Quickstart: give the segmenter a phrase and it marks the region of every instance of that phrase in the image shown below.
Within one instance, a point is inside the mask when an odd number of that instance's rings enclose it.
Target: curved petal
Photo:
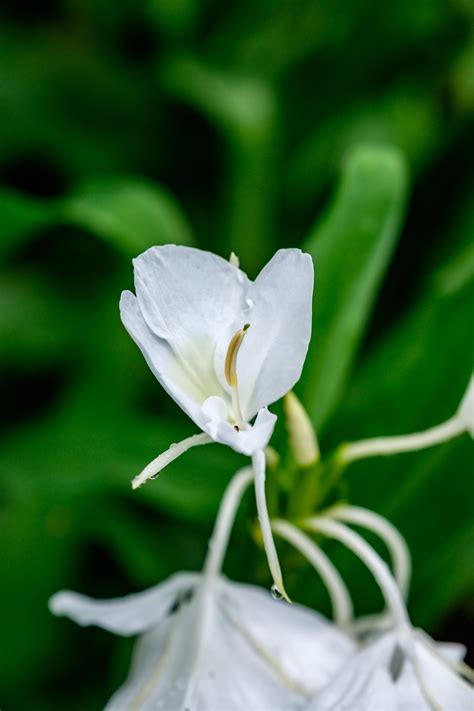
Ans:
[[[260,409],[254,424],[246,429],[238,430],[226,420],[228,407],[221,397],[211,397],[204,404],[202,409],[204,416],[207,420],[203,426],[204,431],[215,441],[229,446],[236,451],[248,456],[259,450],[263,450],[271,439],[277,418],[273,413],[264,408]]]
[[[250,327],[240,350],[237,368],[240,400],[244,414],[249,420],[264,406],[270,405],[288,392],[300,378],[311,335],[313,278],[313,265],[311,257],[297,249],[279,250],[258,276],[255,282],[248,287],[247,298],[251,306],[245,317]]]
[[[122,322],[130,335],[139,347],[149,367],[162,386],[166,391],[199,427],[201,427],[201,406],[206,397],[202,389],[202,385],[176,356],[169,344],[163,339],[158,337],[150,330],[143,317],[136,297],[131,291],[124,291],[121,296],[120,303],[120,310]]]
[[[189,605],[184,605],[162,625],[147,632],[138,645],[129,677],[122,688],[118,690],[106,707],[109,711],[121,711],[126,708],[147,709],[194,709],[198,711],[209,709],[224,709],[228,711],[259,711],[270,708],[275,711],[285,711],[300,706],[303,699],[297,691],[284,685],[276,669],[269,662],[264,650],[256,649],[228,616],[226,605],[221,604],[219,591],[213,586],[201,588]]]
[[[281,676],[292,680],[294,685],[303,690],[305,694],[314,694],[333,678],[337,671],[343,667],[354,654],[356,647],[353,641],[333,624],[316,612],[297,604],[289,605],[272,599],[270,592],[253,585],[233,583],[222,579],[223,597],[226,601],[227,613],[257,649],[265,650],[265,655],[280,672]]]
[[[150,248],[134,260],[135,288],[140,309],[147,324],[155,335],[166,340],[183,366],[200,385],[205,396],[201,398],[201,404],[207,396],[226,394],[217,377],[214,365],[215,350],[223,332],[227,334],[229,326],[246,307],[246,292],[250,282],[244,273],[233,264],[212,253],[193,248],[171,245]]]
[[[429,645],[417,635],[415,645],[418,662],[418,671],[424,686],[441,709],[474,709],[474,688],[453,670],[450,665],[445,662],[442,656],[442,649],[439,653],[435,645]]]
[[[200,576],[192,573],[182,573],[173,576],[166,581],[148,590],[121,598],[105,600],[96,600],[81,594],[70,591],[62,591],[55,594],[49,601],[49,608],[52,613],[59,616],[66,616],[82,626],[95,625],[112,632],[125,636],[133,635],[144,631],[158,622],[167,615],[179,596],[186,591],[194,588]]]

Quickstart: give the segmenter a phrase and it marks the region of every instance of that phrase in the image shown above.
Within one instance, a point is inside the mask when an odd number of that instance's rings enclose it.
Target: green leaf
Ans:
[[[156,244],[174,243],[190,245],[193,241],[192,232],[178,204],[168,192],[152,183],[127,177],[123,178],[112,178],[84,183],[70,195],[60,200],[41,201],[18,193],[7,191],[0,192],[0,221],[2,228],[0,243],[0,257],[19,247],[25,240],[44,227],[56,224],[70,224],[80,227],[105,240],[129,258]]]
[[[325,217],[315,226],[303,248],[313,256],[315,268],[315,281],[313,334],[304,372],[303,399],[317,428],[325,423],[341,396],[371,311],[380,283],[391,258],[398,235],[404,210],[407,188],[407,175],[404,161],[398,152],[389,148],[365,146],[357,148],[349,155],[345,164],[340,185],[333,203]]]
[[[127,256],[133,256],[156,244],[172,243],[189,244],[193,241],[191,231],[184,217],[175,201],[165,190],[145,181],[126,178],[119,178],[86,183],[65,200],[60,213],[66,221],[80,226],[110,242]]]
[[[470,376],[472,365],[472,349],[466,341],[466,324],[473,321],[473,286],[464,260],[458,258],[466,252],[461,243],[459,254],[455,254],[425,286],[419,301],[372,351],[355,373],[339,413],[333,420],[324,442],[327,447],[342,441],[375,436],[396,435],[424,430],[449,418],[457,408]],[[357,462],[348,469],[345,476],[353,502],[376,510],[390,519],[405,536],[413,556],[413,577],[410,611],[416,623],[431,628],[474,587],[474,574],[466,559],[468,525],[472,518],[472,444],[466,434],[453,441],[424,451]],[[354,576],[354,569],[348,564],[343,571],[352,580],[358,596],[371,599]]]
[[[0,239],[0,258],[4,258],[14,249],[18,248],[24,239],[30,235],[33,231],[38,230],[54,221],[54,212],[48,204],[12,191],[0,190],[0,222],[1,226]]]

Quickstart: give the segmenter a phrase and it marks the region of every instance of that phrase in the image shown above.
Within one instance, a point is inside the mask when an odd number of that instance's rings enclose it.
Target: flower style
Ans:
[[[175,711],[224,709],[231,711],[271,709],[285,711],[298,708],[328,683],[331,678],[354,653],[355,645],[347,636],[318,614],[299,606],[278,606],[268,593],[256,587],[227,581],[219,572],[237,507],[243,492],[252,479],[252,471],[248,467],[237,474],[229,485],[223,499],[202,574],[182,573],[147,591],[116,600],[97,601],[72,592],[60,592],[51,599],[50,607],[55,614],[68,616],[82,625],[96,625],[120,635],[143,634],[136,649],[129,677],[108,703],[107,709],[117,711],[128,709]]]
[[[234,256],[229,262],[211,253],[192,248],[169,245],[149,249],[133,261],[136,295],[129,291],[123,292],[120,303],[122,321],[129,333],[139,346],[150,368],[163,387],[203,432],[171,447],[152,461],[133,481],[134,489],[155,475],[172,460],[191,447],[215,441],[229,446],[236,451],[252,457],[255,475],[256,497],[264,544],[275,586],[286,596],[269,523],[264,491],[265,471],[264,450],[272,435],[277,417],[266,408],[287,393],[299,379],[310,339],[313,280],[313,267],[311,257],[297,249],[279,250],[252,283],[240,268]]]

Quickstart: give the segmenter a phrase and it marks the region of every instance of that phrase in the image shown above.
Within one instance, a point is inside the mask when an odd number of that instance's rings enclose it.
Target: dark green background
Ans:
[[[0,702],[4,710],[99,709],[127,672],[131,643],[94,629],[84,630],[48,614],[47,598],[65,586],[96,596],[122,595],[154,584],[176,570],[200,568],[220,495],[229,477],[244,460],[218,444],[190,452],[142,490],[132,493],[129,482],[149,459],[196,428],[161,390],[119,321],[119,291],[132,285],[131,257],[153,244],[172,242],[197,245],[227,256],[232,249],[252,277],[278,247],[303,245],[315,258],[316,278],[314,337],[298,391],[318,427],[323,453],[347,439],[422,430],[453,414],[468,380],[472,359],[472,289],[474,213],[474,78],[473,7],[469,0],[320,1],[214,2],[207,0],[122,0],[27,0],[2,4],[0,15],[0,343],[1,395],[0,506],[1,618]],[[414,572],[410,606],[413,621],[439,637],[467,640],[473,616],[468,594],[473,590],[472,450],[467,436],[423,453],[353,465],[343,483],[350,500],[382,512],[401,528],[413,552]],[[251,539],[255,502],[246,497],[225,569],[236,578],[270,585],[263,554]],[[294,599],[330,611],[317,576],[280,545],[288,590]],[[381,601],[369,576],[336,544],[326,546],[351,586],[358,611],[376,610]],[[273,443],[285,457],[286,437],[281,417]]]

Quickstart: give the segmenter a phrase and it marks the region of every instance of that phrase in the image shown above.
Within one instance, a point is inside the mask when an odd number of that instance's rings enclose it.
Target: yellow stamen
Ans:
[[[234,334],[229,344],[225,360],[224,369],[225,377],[227,382],[232,389],[232,403],[237,424],[240,428],[246,425],[241,412],[237,388],[238,384],[237,375],[237,356],[244,338],[251,324],[246,324]]]
[[[227,383],[232,387],[237,387],[237,374],[236,369],[237,357],[241,344],[251,324],[245,324],[242,329],[240,329],[235,333],[230,342],[228,348],[225,360],[224,370]]]

